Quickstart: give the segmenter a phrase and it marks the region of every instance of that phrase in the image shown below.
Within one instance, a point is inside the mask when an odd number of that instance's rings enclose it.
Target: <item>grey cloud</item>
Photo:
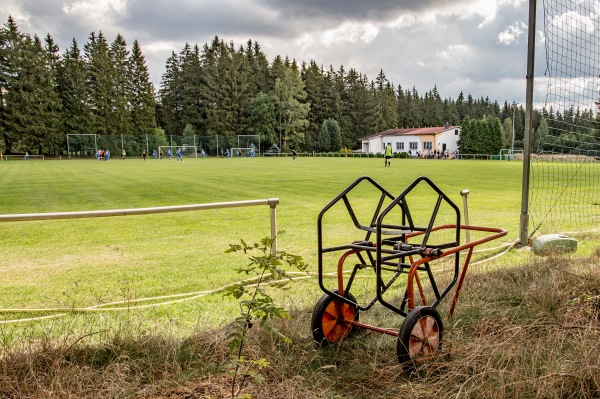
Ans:
[[[127,14],[115,22],[131,31],[149,31],[156,40],[178,40],[182,42],[196,42],[199,38],[212,37],[216,35],[224,37],[241,35],[250,37],[263,35],[290,36],[293,32],[283,20],[270,18],[258,8],[241,5],[236,7],[225,7],[219,2],[208,2],[188,3],[181,5],[171,1],[159,0],[149,2],[138,0],[129,3],[127,7]]]
[[[440,8],[450,4],[454,5],[461,2],[467,2],[463,0],[372,0],[368,1],[362,0],[327,1],[319,0],[305,0],[301,1],[293,0],[257,0],[259,3],[264,4],[280,12],[284,18],[323,18],[335,21],[340,19],[351,20],[373,20],[384,21],[392,19],[405,12],[414,12],[419,13],[427,10]]]
[[[162,0],[128,0],[124,14],[115,13],[109,26],[89,26],[95,21],[85,22],[64,13],[62,0],[24,1],[20,4],[30,15],[30,26],[23,26],[23,32],[44,36],[47,31],[61,44],[61,52],[75,36],[82,48],[90,32],[102,30],[110,41],[118,33],[122,33],[129,45],[137,38],[142,45],[153,81],[158,87],[166,60],[173,51],[179,51],[185,42],[203,45],[216,35],[226,41],[233,40],[238,47],[248,39],[258,41],[270,60],[279,55],[294,58],[299,62],[314,60],[328,69],[331,64],[337,71],[342,64],[347,71],[353,67],[373,80],[382,68],[389,81],[406,89],[416,87],[420,94],[437,86],[442,97],[456,97],[461,90],[476,97],[488,96],[493,100],[523,101],[527,38],[525,34],[506,45],[499,42],[498,35],[516,23],[527,23],[527,4],[516,8],[507,4],[483,24],[486,15],[448,15],[446,6],[455,5],[460,1],[467,4],[469,0],[359,0],[337,1],[309,0],[253,0],[241,2],[234,0],[199,0],[182,2]],[[375,24],[379,32],[369,42],[341,40],[333,41],[328,45],[321,42],[318,33],[341,26],[346,21]],[[435,21],[419,22],[409,26],[392,27],[384,23],[409,14],[417,18],[425,13],[436,16]],[[544,61],[543,44],[538,42],[536,77],[543,74]],[[158,42],[171,43],[176,48],[150,51],[145,49]],[[312,42],[303,48],[297,40],[306,33],[315,35]],[[537,20],[543,20],[541,10]],[[6,21],[7,15],[0,15]]]

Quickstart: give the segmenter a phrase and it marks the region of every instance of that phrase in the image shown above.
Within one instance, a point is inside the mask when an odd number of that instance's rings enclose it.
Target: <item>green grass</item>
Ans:
[[[471,224],[509,229],[509,236],[503,241],[511,241],[518,236],[522,163],[513,162],[418,160],[394,160],[391,168],[383,168],[383,159],[323,158],[245,158],[241,159],[189,159],[184,162],[131,159],[100,162],[94,160],[26,162],[0,162],[0,214],[135,208],[272,198],[280,198],[277,210],[277,229],[286,231],[279,241],[279,247],[290,253],[302,255],[316,272],[317,216],[323,207],[359,176],[370,176],[392,193],[398,194],[419,175],[429,176],[462,210],[461,189],[469,188],[469,211]],[[246,262],[246,258],[224,253],[229,243],[256,242],[270,233],[268,205],[243,208],[140,216],[3,223],[0,228],[0,307],[5,308],[84,307],[115,301],[194,292],[212,289],[240,280],[234,269]],[[175,319],[187,326],[225,322],[235,305],[223,302],[219,294],[197,300],[162,308],[150,314],[148,323],[153,324],[153,317]],[[324,231],[336,240],[346,243],[365,237],[349,224],[344,210],[327,220]],[[321,296],[315,281],[302,282],[304,298],[282,298],[286,302],[311,306]],[[370,217],[374,197],[366,189],[352,199]],[[429,216],[427,191],[419,211]],[[414,205],[419,210],[420,195]]]
[[[249,333],[245,356],[263,358],[271,363],[263,372],[266,384],[249,384],[246,391],[254,397],[350,398],[429,397],[598,397],[599,258],[597,233],[578,234],[578,255],[568,257],[535,258],[526,249],[514,250],[488,264],[471,266],[453,320],[445,321],[443,352],[419,365],[414,375],[403,373],[396,356],[396,339],[387,335],[359,330],[348,339],[322,350],[315,347],[309,327],[312,309],[322,294],[314,278],[296,281],[287,292],[275,291],[276,303],[291,310],[292,318],[278,321],[275,326],[293,342],[286,345],[256,323]],[[460,190],[468,188],[471,224],[508,229],[509,237],[484,245],[490,248],[516,239],[520,208],[522,163],[512,162],[417,160],[394,160],[392,168],[383,168],[381,159],[321,158],[187,160],[183,163],[151,160],[0,162],[0,214],[165,206],[279,197],[277,211],[278,229],[287,231],[279,241],[280,249],[303,256],[316,271],[317,215],[324,206],[359,176],[369,175],[393,193],[400,193],[416,176],[427,175],[462,209]],[[270,233],[268,206],[141,216],[0,223],[0,308],[86,307],[122,300],[189,293],[216,288],[241,279],[234,269],[248,262],[244,257],[223,253],[230,243],[257,241]],[[236,302],[214,294],[182,302],[141,309],[92,313],[66,313],[59,317],[36,322],[0,323],[0,397],[41,397],[51,392],[57,397],[104,398],[229,397],[231,378],[227,338],[238,309]],[[328,240],[346,243],[358,238],[344,211],[334,208],[325,223]],[[404,319],[380,305],[360,315],[361,321],[379,326],[399,328]],[[363,217],[373,208],[373,193],[360,189],[349,199]],[[417,218],[428,217],[431,200],[426,192],[418,192],[409,204]],[[352,290],[359,301],[368,300],[374,281],[358,277]],[[51,312],[4,314],[3,319],[48,316]],[[400,283],[390,291],[396,301],[402,290]],[[449,299],[438,308],[444,317],[448,313]],[[445,263],[433,264],[434,274]],[[495,250],[475,257],[497,254]]]

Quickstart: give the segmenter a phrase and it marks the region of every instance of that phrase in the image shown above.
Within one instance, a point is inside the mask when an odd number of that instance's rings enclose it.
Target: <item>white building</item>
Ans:
[[[362,153],[384,153],[387,143],[391,144],[393,152],[403,152],[410,153],[413,157],[419,154],[426,157],[435,153],[444,154],[451,156],[457,152],[458,148],[458,141],[461,130],[460,126],[443,126],[441,127],[413,128],[393,129],[370,135],[362,138]]]

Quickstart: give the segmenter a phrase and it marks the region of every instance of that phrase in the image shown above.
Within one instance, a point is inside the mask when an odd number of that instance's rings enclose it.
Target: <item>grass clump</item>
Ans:
[[[446,323],[443,351],[435,358],[419,364],[410,376],[397,364],[394,338],[365,330],[327,349],[317,349],[309,330],[311,309],[295,308],[290,313],[291,317],[272,321],[277,329],[291,341],[283,341],[255,324],[253,333],[246,336],[246,357],[267,360],[269,364],[261,370],[265,382],[261,384],[248,383],[245,392],[255,398],[429,398],[598,398],[600,392],[600,253],[596,250],[589,258],[577,259],[563,257],[535,259],[520,267],[498,269],[472,276],[464,287],[454,319]],[[236,328],[235,323],[184,338],[160,334],[137,334],[133,331],[116,331],[103,343],[91,344],[83,340],[71,342],[48,339],[5,350],[0,360],[0,396],[8,398],[69,397],[104,398],[229,398],[232,377],[229,371],[231,358],[226,339]],[[368,312],[361,315],[361,320],[368,321]]]

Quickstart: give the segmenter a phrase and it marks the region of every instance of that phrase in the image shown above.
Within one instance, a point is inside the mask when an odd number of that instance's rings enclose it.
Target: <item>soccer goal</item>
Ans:
[[[248,148],[234,147],[235,148],[231,148],[231,157],[252,157],[256,155],[256,149],[252,148],[253,147]]]
[[[98,149],[97,142],[97,134],[67,134],[67,152],[69,159],[73,156],[88,157],[95,157]]]
[[[183,145],[185,146],[158,146],[158,154],[162,153],[163,158],[168,157],[168,152],[170,148],[173,157],[176,157],[177,151],[179,148],[181,151],[182,157],[191,158],[197,158],[198,156],[197,146]]]
[[[45,160],[44,155],[8,155],[0,154],[0,161],[17,160]]]
[[[523,154],[523,150],[505,149],[501,149],[499,155],[500,159],[503,160],[523,160],[524,155]]]
[[[237,148],[242,149],[242,150],[247,149],[254,148],[255,155],[258,155],[260,152],[260,135],[237,135]]]

